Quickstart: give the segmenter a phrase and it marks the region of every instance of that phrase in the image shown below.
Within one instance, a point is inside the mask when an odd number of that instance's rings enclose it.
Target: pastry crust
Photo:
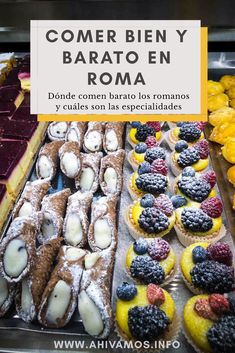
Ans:
[[[70,123],[69,122],[65,122],[55,121],[49,124],[47,132],[48,136],[51,141],[64,141],[65,139],[66,134],[69,128]],[[53,130],[56,126],[60,124],[64,124],[66,127],[64,132],[60,137],[53,134]]]
[[[81,153],[82,167],[82,172],[84,168],[90,168],[93,170],[94,174],[94,178],[93,183],[90,190],[84,190],[80,183],[81,178],[81,174],[76,178],[75,179],[75,184],[76,188],[81,190],[81,192],[91,191],[92,193],[96,192],[99,186],[99,175],[100,163],[102,156],[103,158],[103,153],[101,152],[97,152],[89,154],[85,153]]]
[[[7,297],[0,307],[0,318],[4,316],[10,308],[14,300],[16,292],[16,284],[14,283],[8,283],[7,281],[7,285],[8,293]],[[6,280],[5,278],[4,280]]]
[[[124,122],[107,122],[105,126],[104,140],[103,141],[104,149],[107,154],[110,153],[115,152],[123,147],[123,135],[125,124]],[[114,136],[109,136],[110,133],[113,133]],[[116,136],[116,143],[113,141]],[[113,146],[110,144],[114,143],[114,145]],[[111,141],[109,140],[112,139]]]
[[[41,177],[39,165],[40,159],[42,156],[46,156],[50,162],[52,167],[52,169],[50,175],[46,180],[51,180],[55,177],[58,164],[58,152],[63,143],[63,141],[53,141],[51,142],[46,144],[41,148],[39,153],[37,162],[36,167],[36,173],[38,178],[40,179],[43,177]]]
[[[105,124],[101,122],[89,122],[88,124],[88,128],[86,132],[84,137],[83,148],[85,152],[90,153],[102,151],[103,146],[103,142],[104,126]],[[95,144],[92,149],[90,146],[89,136],[92,132],[92,134],[96,133],[97,137],[98,135],[99,137],[95,142]]]
[[[85,132],[87,128],[87,122],[81,122],[73,121],[69,126],[68,130],[66,134],[65,139],[67,141],[76,141],[78,144],[80,149],[82,148],[84,139]],[[73,137],[72,135],[73,133]]]
[[[79,176],[81,171],[81,161],[79,144],[78,143],[73,141],[68,141],[70,142],[66,142],[60,147],[59,152],[60,163],[60,167],[63,173],[69,178],[75,178]],[[76,157],[77,161],[77,169],[75,173],[72,174],[74,175],[70,175],[64,164],[63,159],[63,158],[67,152],[69,155],[70,153],[74,155]]]

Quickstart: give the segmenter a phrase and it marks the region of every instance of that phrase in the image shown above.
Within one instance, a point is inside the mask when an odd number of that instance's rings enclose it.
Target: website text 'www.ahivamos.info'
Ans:
[[[123,341],[97,340],[93,340],[89,342],[82,340],[54,340],[54,349],[59,350],[76,350],[80,351],[82,350],[86,351],[90,350],[117,349],[157,349],[163,349],[172,348],[176,350],[180,348],[180,342],[176,340],[172,341],[154,341],[156,342],[142,341],[144,342],[139,341],[131,342]]]

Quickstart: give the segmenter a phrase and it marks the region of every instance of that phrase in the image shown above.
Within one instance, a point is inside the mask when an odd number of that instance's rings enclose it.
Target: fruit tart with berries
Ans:
[[[217,197],[213,197],[206,199],[201,203],[193,202],[188,202],[186,205],[180,206],[175,210],[176,215],[175,226],[174,226],[179,240],[185,247],[198,241],[205,241],[211,243],[219,240],[226,234],[226,230],[223,224],[222,220],[222,216],[223,208],[221,200]],[[177,207],[176,203],[174,202],[175,207]]]
[[[145,285],[135,285],[124,282],[119,286],[117,287],[116,318],[116,330],[119,337],[124,340],[131,341],[152,342],[157,341],[161,342],[170,341],[176,338],[179,330],[179,319],[178,321],[174,302],[171,296],[168,292],[157,285],[153,284]]]
[[[140,237],[148,238],[161,237],[169,233],[174,226],[175,222],[175,214],[173,206],[171,201],[169,197],[165,194],[161,194],[157,197],[155,197],[151,194],[145,194],[142,198],[135,200],[132,204],[127,207],[125,214],[124,219],[128,227],[130,233],[132,237],[136,239]]]
[[[157,159],[152,161],[148,159],[149,160],[144,162],[139,165],[138,170],[131,174],[127,187],[130,195],[134,200],[141,197],[145,194],[148,193],[152,194],[156,196],[166,192],[168,190],[169,184],[168,169],[166,163],[164,159]],[[158,148],[162,150],[159,146]]]
[[[171,164],[171,169],[174,175],[177,176],[181,173],[184,168],[191,166],[196,172],[200,172],[204,170],[208,167],[209,163],[209,145],[208,140],[202,139],[191,147],[189,145],[186,141],[182,140],[178,141],[175,145],[175,150],[172,152],[170,164]]]
[[[204,139],[204,135],[203,130],[205,127],[205,123],[199,122],[179,122],[176,127],[175,127],[168,131],[167,136],[167,141],[169,146],[173,151],[176,143],[182,140],[184,140],[188,145],[190,147],[200,140]]]
[[[159,285],[165,285],[169,283],[174,276],[176,265],[176,257],[174,252],[168,242],[161,238],[151,239],[153,238],[139,238],[133,243],[132,243],[127,252],[126,257],[126,268],[127,272],[132,278],[136,283],[145,284],[153,283]]]
[[[216,176],[214,171],[210,170],[203,173],[198,173],[191,167],[185,167],[182,172],[175,180],[173,187],[173,193],[177,195],[182,196],[186,199],[185,204],[187,204],[186,200],[187,201],[199,202],[200,203],[206,199],[211,197],[215,197],[217,193],[215,188],[216,182]],[[177,197],[176,200],[177,203]]]
[[[135,121],[136,122],[131,122],[131,128],[128,135],[127,139],[131,146],[133,147],[140,142],[145,142],[148,137],[153,136],[157,139],[156,140],[160,142],[162,138],[161,126],[160,122],[156,121],[155,121],[144,123],[139,122]]]
[[[184,333],[188,341],[197,352],[210,353],[233,353],[235,350],[235,301],[234,297],[230,295],[226,296],[217,293],[208,295],[204,294],[191,297],[185,305],[183,314],[184,324]]]
[[[183,251],[180,262],[180,265],[184,281],[188,287],[194,294],[207,293],[225,293],[231,291],[234,286],[234,278],[233,255],[228,243],[219,242],[210,244],[206,242],[199,242],[190,245]]]

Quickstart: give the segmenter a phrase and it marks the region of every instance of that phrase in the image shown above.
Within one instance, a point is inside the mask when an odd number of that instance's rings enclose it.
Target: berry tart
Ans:
[[[210,293],[225,293],[231,291],[234,286],[234,279],[233,256],[232,252],[228,244],[220,242],[209,244],[205,242],[199,242],[189,245],[183,252],[180,263],[183,278],[187,286],[193,294]]]
[[[175,145],[175,151],[172,152],[171,157],[171,168],[174,175],[177,176],[181,173],[184,168],[190,166],[197,172],[201,172],[207,168],[209,164],[209,144],[207,140],[203,139],[190,147],[186,141],[182,140],[178,141]]]
[[[215,197],[217,193],[215,188],[216,182],[216,176],[215,171],[209,170],[204,173],[198,173],[191,167],[186,167],[179,176],[175,179],[175,183],[173,187],[173,193],[186,199],[184,204],[186,205],[188,201],[199,202],[199,203],[203,202],[207,198]],[[177,206],[181,199],[177,197],[173,197],[173,200]]]
[[[125,214],[124,219],[128,227],[130,233],[132,237],[136,239],[140,237],[149,238],[161,237],[169,233],[174,226],[175,222],[175,214],[172,203],[169,197],[165,194],[161,194],[156,198],[151,194],[145,194],[141,199],[135,200],[132,204],[127,207]]]
[[[116,317],[116,330],[119,337],[123,340],[131,341],[152,342],[157,341],[161,342],[170,341],[177,337],[179,329],[179,321],[177,318],[174,301],[168,292],[155,284],[143,285],[135,285],[124,282],[117,288]]]
[[[179,124],[178,122],[176,127],[168,131],[167,136],[167,141],[171,149],[174,150],[175,145],[178,141],[183,140],[190,146],[203,139],[204,139],[204,134],[202,130],[204,129],[205,125],[200,122],[180,122]]]
[[[197,127],[202,131],[203,131],[207,124],[207,122],[203,122],[200,121],[196,122],[192,123],[194,122],[167,122],[167,126],[168,125],[170,129],[179,128],[185,124],[196,124]]]
[[[161,238],[152,239],[150,238],[139,238],[130,246],[127,252],[126,257],[126,269],[128,273],[136,283],[147,284],[153,283],[159,285],[165,285],[169,283],[172,279],[174,275],[176,266],[176,258],[175,254],[173,250],[167,242]]]
[[[129,181],[127,186],[129,193],[134,200],[141,197],[146,193],[150,193],[156,196],[166,192],[169,186],[168,169],[164,159],[156,159],[151,163],[147,161],[144,162],[139,165],[138,170],[131,174]]]
[[[189,343],[192,345],[196,352],[205,353],[233,353],[235,350],[235,299],[231,296],[226,296],[215,293],[216,294],[205,295],[199,295],[191,297],[185,305],[183,315],[184,322],[183,326],[184,330],[183,331]]]
[[[153,135],[156,139],[156,140],[160,142],[162,138],[161,126],[160,122],[156,121],[152,122],[148,122],[143,124],[140,122],[132,122],[131,124],[131,128],[128,135],[128,141],[133,148],[140,142],[145,142],[148,137]]]
[[[222,216],[223,208],[221,200],[217,197],[213,197],[206,199],[201,203],[192,202],[188,202],[186,206],[179,206],[175,211],[176,215],[175,226],[174,225],[179,241],[185,246],[192,244],[199,241],[206,241],[209,243],[214,242],[222,238],[226,234],[226,230],[222,222]]]

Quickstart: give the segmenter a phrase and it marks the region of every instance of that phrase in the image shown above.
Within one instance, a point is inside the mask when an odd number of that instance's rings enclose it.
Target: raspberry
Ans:
[[[208,253],[210,259],[224,264],[229,266],[232,264],[232,260],[233,256],[228,244],[220,242],[217,242],[217,243],[209,245],[207,249]]]
[[[158,306],[162,305],[165,301],[165,296],[163,291],[162,288],[157,285],[150,283],[147,287],[147,298],[150,304],[156,305]]]
[[[161,128],[160,122],[154,121],[150,122],[147,122],[146,124],[151,127],[156,131],[154,132],[158,132],[162,129]]]
[[[201,175],[201,178],[206,181],[211,185],[211,189],[212,188],[215,186],[216,182],[216,175],[214,171],[207,171],[207,172]]]
[[[194,147],[199,153],[201,159],[205,159],[208,158],[209,152],[209,144],[207,140],[203,139],[203,140],[197,142],[194,146]]]
[[[148,148],[156,147],[160,146],[159,145],[155,137],[156,136],[148,136],[145,142]]]
[[[168,172],[168,168],[166,164],[165,160],[161,159],[157,159],[152,162],[151,167],[150,169],[152,173],[158,173],[166,176]]]
[[[217,315],[213,312],[208,300],[209,299],[201,298],[195,302],[194,309],[197,313],[200,316],[206,319],[209,319],[215,321],[217,320]]]
[[[220,199],[217,197],[212,197],[214,198],[209,198],[205,200],[201,203],[201,209],[209,216],[213,218],[217,218],[221,216],[223,209],[222,203]]]
[[[160,261],[166,259],[170,251],[170,247],[168,243],[164,240],[160,238],[155,238],[150,244],[148,248],[148,252],[151,258],[157,261]]]
[[[161,194],[155,199],[154,203],[154,207],[155,207],[165,214],[167,216],[171,216],[173,212],[173,205],[170,199],[167,195],[163,194]]]
[[[225,313],[229,312],[230,308],[230,306],[229,302],[223,295],[219,294],[211,294],[209,297],[209,303],[214,313],[220,316]]]
[[[202,131],[203,131],[207,124],[206,122],[197,122],[196,124],[197,128],[201,130]]]

